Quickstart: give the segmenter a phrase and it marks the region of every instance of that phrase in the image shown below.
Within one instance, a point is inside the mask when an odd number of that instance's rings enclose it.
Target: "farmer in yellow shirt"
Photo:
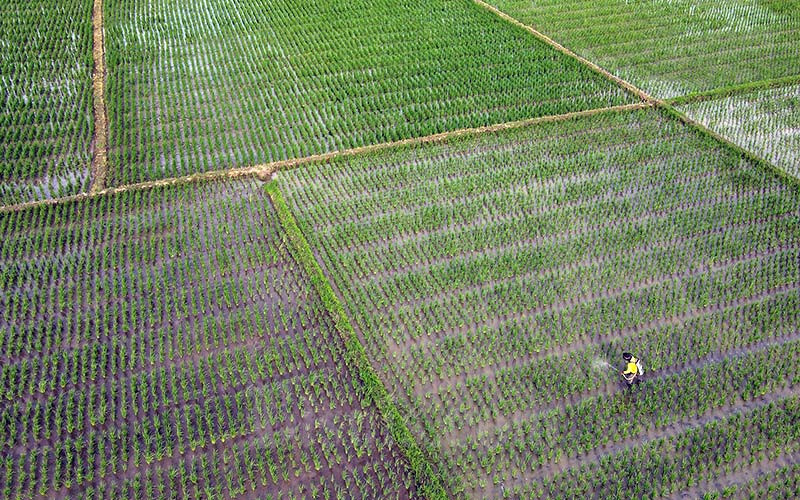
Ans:
[[[629,387],[633,385],[633,383],[643,375],[643,370],[641,366],[641,361],[628,352],[623,352],[623,358],[627,364],[626,370],[622,374]]]

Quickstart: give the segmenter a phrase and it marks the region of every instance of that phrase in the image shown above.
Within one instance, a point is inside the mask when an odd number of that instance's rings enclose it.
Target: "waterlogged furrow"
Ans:
[[[256,364],[268,366],[277,359],[270,349],[292,352],[292,356],[285,359],[291,371],[304,370],[315,363],[321,354],[330,350],[330,346],[313,339],[326,338],[330,325],[319,325],[318,321],[291,328],[276,322],[274,327],[260,318],[251,315],[253,329],[242,328],[244,315],[235,315],[231,321],[217,323],[225,330],[241,332],[239,336],[223,341],[219,336],[193,339],[178,337],[175,343],[162,346],[157,350],[149,345],[158,345],[156,340],[165,333],[163,329],[149,332],[126,341],[115,339],[69,351],[59,351],[44,358],[33,358],[10,364],[4,368],[0,382],[0,394],[4,399],[24,404],[29,401],[43,401],[58,393],[95,390],[107,384],[123,382],[132,377],[150,374],[162,369],[179,368],[185,363],[201,359],[227,360],[233,354],[228,350],[242,348],[235,355],[236,363],[252,372]],[[251,351],[260,353],[257,360],[252,358]],[[194,347],[184,351],[185,347],[193,340]],[[266,331],[271,331],[272,335],[265,337]]]
[[[456,462],[464,464],[464,474],[477,483],[479,478],[490,479],[496,469],[509,468],[516,473],[504,481],[507,488],[512,483],[521,485],[543,475],[552,475],[554,467],[575,466],[595,460],[601,455],[642,445],[640,441],[675,434],[675,426],[684,431],[690,426],[707,423],[765,397],[774,398],[800,391],[799,381],[790,368],[797,361],[800,351],[797,341],[746,354],[739,358],[709,363],[698,370],[650,380],[639,386],[631,393],[621,392],[584,399],[577,404],[545,411],[523,421],[507,424],[497,429],[482,431],[450,443],[443,443],[443,449],[451,450]],[[494,449],[496,443],[501,443],[511,467],[499,467]]]
[[[735,473],[732,477],[716,478],[713,486],[703,490],[713,494],[717,494],[724,498],[739,500],[761,498],[794,498],[800,496],[800,453],[794,453],[787,458],[790,465],[781,466],[766,473],[760,466],[750,474]]]
[[[200,453],[194,453],[188,460],[126,474],[124,481],[101,481],[89,491],[114,498],[128,498],[143,487],[156,489],[148,485],[158,485],[170,491],[181,492],[184,497],[202,497],[212,492],[231,498],[253,494],[270,496],[283,493],[288,496],[321,495],[326,491],[331,495],[360,495],[364,498],[403,498],[403,491],[393,491],[389,483],[390,478],[396,478],[398,459],[394,443],[389,435],[376,432],[382,424],[371,415],[357,410],[352,414],[329,412],[333,417],[318,420],[310,432],[305,431],[298,421],[291,427],[258,433],[254,436],[244,434],[236,444],[236,452],[212,446]],[[407,491],[414,487],[409,478],[399,478]],[[374,460],[376,454],[390,454],[391,460]]]
[[[566,342],[561,338],[554,338],[559,329],[553,329],[552,336],[543,328],[548,317],[534,320],[508,322],[501,328],[485,328],[454,335],[413,348],[396,356],[398,364],[413,366],[412,371],[419,375],[410,385],[420,397],[463,383],[477,371],[493,378],[507,371],[532,365],[546,359],[562,356],[564,364],[577,356],[588,362],[594,357],[613,360],[616,349],[624,349],[625,344],[636,345],[643,355],[653,352],[670,352],[679,357],[661,358],[648,365],[649,372],[667,368],[666,362],[685,363],[694,355],[705,355],[764,340],[791,330],[792,326],[770,329],[769,320],[790,319],[793,313],[800,311],[797,297],[792,294],[796,289],[790,287],[776,294],[762,293],[712,308],[696,309],[680,315],[644,323],[631,328],[623,328],[572,339]],[[683,343],[692,346],[692,351],[680,350]],[[535,335],[528,334],[530,330],[542,331]]]
[[[269,294],[271,304],[287,304],[307,294],[305,285],[280,268],[287,260],[253,234],[274,234],[276,226],[260,209],[244,200],[217,202],[210,191],[209,196],[195,206],[190,216],[186,210],[173,213],[179,205],[172,199],[172,209],[152,214],[148,209],[152,206],[164,206],[166,202],[143,203],[144,218],[163,221],[162,237],[140,240],[128,237],[150,223],[140,223],[125,205],[126,198],[101,199],[98,204],[116,215],[99,224],[86,215],[80,204],[61,206],[58,210],[22,213],[16,217],[7,217],[9,236],[25,232],[39,217],[54,221],[68,216],[74,225],[23,240],[13,240],[3,249],[11,252],[18,248],[37,262],[34,267],[14,265],[10,257],[0,274],[6,295],[3,304],[6,312],[0,319],[0,344],[5,358],[43,354],[57,347],[68,346],[73,349],[96,341],[98,336],[128,336],[170,325],[175,317],[197,322],[201,315],[220,312],[214,296],[229,308],[243,307],[249,298]],[[232,212],[240,214],[241,242],[231,249],[229,239],[217,237],[217,218],[227,220]],[[192,290],[192,284],[200,275],[205,276],[203,288]],[[142,200],[141,193],[127,198],[134,206]],[[80,307],[78,315],[69,308],[70,303]],[[265,220],[261,233],[254,221]],[[253,276],[242,280],[234,278],[247,273]],[[83,280],[74,279],[76,273],[85,273]],[[289,276],[278,285],[276,278]],[[218,202],[221,208],[219,212],[213,210]],[[63,249],[82,249],[72,253]],[[99,240],[105,244],[92,245]]]
[[[0,3],[0,18],[2,22],[2,38],[0,42],[0,58],[3,62],[0,93],[3,97],[0,109],[0,206],[75,194],[88,190],[91,182],[90,173],[91,154],[94,126],[92,116],[92,0],[64,0],[56,5],[44,0],[8,0]]]
[[[564,472],[554,477],[514,491],[517,495],[580,497],[595,491],[608,496],[627,494],[660,497],[675,493],[700,481],[718,477],[722,471],[730,472],[742,469],[757,462],[768,463],[798,450],[800,428],[797,424],[800,400],[796,394],[783,400],[770,403],[752,410],[734,413],[725,418],[671,437],[654,440],[643,445],[604,457],[597,462]]]
[[[527,185],[525,176],[515,179],[520,169],[510,168],[508,172],[495,172],[492,180],[477,184],[470,189],[475,195],[462,198],[457,197],[443,198],[450,201],[423,202],[411,209],[385,213],[370,219],[351,223],[343,223],[326,230],[318,231],[341,242],[347,241],[347,234],[360,233],[360,239],[348,243],[345,255],[383,247],[390,247],[415,239],[450,233],[490,222],[500,222],[526,215],[541,215],[549,209],[553,211],[580,207],[585,211],[594,208],[599,210],[610,205],[612,209],[634,212],[638,203],[664,204],[665,186],[658,190],[659,183],[670,186],[677,191],[682,184],[692,184],[693,179],[715,182],[707,172],[700,172],[694,178],[678,180],[663,177],[663,165],[660,160],[646,161],[628,166],[631,170],[608,180],[609,184],[617,188],[627,184],[641,185],[644,178],[653,183],[634,191],[627,190],[619,191],[610,186],[603,191],[604,175],[597,173],[591,177],[591,186],[583,196],[576,196],[583,183],[572,183],[570,178],[561,178],[550,191],[540,184]],[[506,191],[505,196],[493,196],[492,192],[483,192],[486,186],[498,185],[501,190],[504,183]],[[391,239],[383,236],[388,226],[398,227],[402,230]],[[697,193],[685,192],[686,200],[693,195],[702,202],[702,198]],[[735,174],[727,171],[720,175],[726,177]],[[600,157],[594,157],[593,161],[603,162]],[[583,181],[587,182],[590,174],[586,174]],[[657,197],[652,200],[647,200],[648,195]],[[598,192],[597,196],[591,197],[592,192]],[[687,165],[700,163],[688,161]],[[437,196],[431,200],[443,200]]]
[[[577,315],[575,308],[585,305],[616,312],[618,323],[637,320],[637,310],[628,308],[633,300],[654,305],[639,311],[642,321],[661,311],[676,313],[692,306],[703,306],[731,300],[744,291],[766,289],[797,281],[800,275],[797,260],[800,243],[791,246],[775,248],[763,253],[749,254],[711,265],[706,260],[691,268],[675,268],[674,258],[679,262],[686,259],[682,255],[662,257],[660,269],[641,257],[624,262],[633,269],[616,266],[595,266],[528,280],[520,279],[490,288],[452,295],[442,302],[403,307],[385,312],[387,333],[404,332],[437,338],[443,333],[464,329],[464,317],[470,318],[470,328],[477,328],[551,312],[557,314],[563,311]],[[752,277],[745,289],[740,290],[737,278],[744,273]]]
[[[765,324],[764,320],[753,320],[742,317],[747,312],[761,314],[761,318],[788,320],[798,312],[798,303],[787,296],[796,292],[800,284],[796,284],[793,288],[774,298],[767,297],[753,303],[728,308],[688,320],[621,336],[597,337],[591,345],[561,353],[535,357],[523,362],[491,367],[455,379],[449,384],[434,384],[435,389],[413,397],[411,404],[424,416],[419,419],[420,424],[439,421],[435,417],[443,406],[459,408],[459,413],[450,416],[437,428],[438,436],[444,438],[458,433],[462,435],[504,424],[504,420],[517,418],[557,405],[568,405],[572,401],[611,391],[618,375],[601,362],[612,358],[627,345],[636,345],[641,355],[658,356],[654,367],[648,367],[647,379],[681,371],[683,366],[696,364],[698,360],[721,359],[740,349],[756,348],[763,343],[779,343],[797,336],[797,330]],[[779,306],[781,312],[772,318],[765,312],[770,306]],[[493,398],[496,404],[488,408],[484,402]],[[718,327],[719,322],[727,323],[725,327]],[[442,432],[452,433],[442,437]]]
[[[593,218],[589,207],[579,205],[553,206],[551,210],[496,217],[468,228],[455,228],[399,245],[397,253],[388,249],[355,256],[347,248],[337,259],[336,265],[356,276],[365,287],[385,288],[400,287],[412,295],[421,280],[458,284],[480,281],[487,276],[476,277],[464,269],[464,265],[474,268],[483,260],[494,259],[497,267],[485,270],[500,278],[508,269],[526,262],[535,269],[545,262],[560,262],[566,252],[599,254],[603,251],[685,233],[685,227],[690,225],[699,232],[711,229],[722,220],[741,221],[756,214],[760,217],[793,213],[794,206],[781,202],[779,193],[749,191],[725,197],[702,200],[664,208],[656,212],[644,205],[639,214],[624,197],[604,204],[618,209],[619,217],[614,219]],[[441,255],[434,259],[424,258],[429,248],[438,248]],[[684,227],[676,231],[676,223],[685,222]],[[755,212],[753,207],[765,207],[764,212]],[[557,255],[561,258],[546,260]],[[583,214],[572,216],[579,211]]]
[[[544,178],[534,183],[529,182],[525,170],[528,165],[524,160],[513,161],[509,157],[505,162],[500,156],[475,164],[461,165],[457,159],[447,159],[459,166],[463,175],[434,180],[429,178],[426,183],[411,182],[413,187],[399,196],[392,196],[397,188],[392,186],[373,198],[360,199],[349,205],[330,204],[316,207],[314,216],[320,220],[320,224],[315,226],[316,231],[330,231],[338,225],[368,223],[394,213],[408,213],[439,204],[462,203],[489,196],[500,197],[509,195],[510,188],[515,187],[521,192],[534,191],[544,194],[555,190],[570,191],[577,190],[576,184],[585,183],[594,178],[599,182],[605,179],[633,174],[639,176],[654,166],[645,163],[633,165],[625,165],[626,169],[620,169],[609,153],[607,168],[593,172],[583,172],[567,177]],[[568,157],[547,157],[546,162],[565,167],[565,161],[577,168],[580,162]],[[610,151],[595,151],[592,158],[598,160]],[[483,193],[478,188],[488,185],[493,186],[494,190]]]
[[[664,312],[631,318],[632,324],[622,323],[618,320],[612,324],[607,321],[592,324],[589,328],[564,328],[561,318],[575,314],[582,320],[594,318],[599,315],[580,310],[589,301],[588,296],[576,293],[555,298],[549,306],[537,309],[535,313],[505,318],[501,312],[489,309],[485,315],[498,320],[467,325],[459,324],[447,326],[441,324],[427,325],[425,319],[407,324],[418,325],[414,331],[425,332],[420,338],[415,338],[413,343],[406,342],[407,351],[395,355],[396,360],[403,363],[411,373],[417,374],[416,380],[424,380],[430,377],[437,381],[431,370],[435,368],[438,374],[447,373],[452,369],[451,364],[456,364],[468,372],[470,366],[478,367],[487,363],[507,363],[519,356],[525,356],[574,343],[586,338],[583,334],[595,331],[619,331],[663,317],[681,316],[689,311],[716,306],[736,299],[727,300],[722,296],[710,302],[706,297],[693,300],[689,299],[673,307],[665,306]],[[632,294],[598,295],[593,307],[607,311],[617,311],[618,306],[613,301],[621,303],[631,300]],[[659,294],[670,294],[672,287],[665,282],[662,286],[655,282],[647,284],[656,289],[646,295],[648,301],[656,301]],[[464,316],[484,313],[472,313],[467,302],[456,300],[453,307],[465,311]],[[483,293],[483,303],[492,303],[492,297],[504,297],[503,293]],[[461,349],[442,352],[437,347],[452,345],[460,345]],[[782,286],[781,282],[770,282],[762,289],[767,290]],[[522,342],[519,353],[512,349],[510,342]],[[426,307],[418,315],[424,318],[431,318]],[[783,254],[797,252],[798,247],[784,249]],[[687,279],[682,286],[688,288],[694,285]],[[740,267],[732,267],[732,272],[741,272]],[[762,290],[761,283],[754,285],[756,290]],[[394,337],[399,340],[405,338],[398,334]],[[738,262],[747,262],[748,257]],[[623,285],[617,289],[629,288]]]
[[[403,301],[381,306],[385,308],[437,302],[449,295],[471,290],[482,290],[519,279],[524,280],[537,276],[547,276],[559,271],[569,271],[579,268],[601,265],[625,258],[626,254],[631,258],[637,258],[641,255],[658,255],[683,248],[686,255],[699,256],[707,255],[723,244],[729,245],[751,243],[762,249],[771,248],[791,240],[791,234],[796,233],[797,225],[793,223],[800,215],[800,211],[791,211],[767,216],[760,220],[752,220],[713,227],[667,239],[671,234],[664,232],[654,232],[652,237],[640,238],[639,245],[625,240],[605,240],[597,238],[598,233],[574,235],[548,244],[542,242],[537,245],[534,253],[529,246],[522,244],[505,245],[499,248],[490,248],[488,252],[494,259],[491,274],[480,279],[470,279],[464,282],[458,280],[455,271],[444,274],[428,266],[415,267],[414,271],[427,268],[429,272],[420,276],[420,280],[398,280],[413,270],[401,269],[390,283],[386,278],[380,282],[380,288],[404,287],[406,297]],[[432,264],[449,263],[461,257],[463,265],[481,269],[480,249],[471,250],[467,253],[446,255]],[[451,285],[435,293],[418,293],[415,284],[432,278]],[[528,266],[523,264],[511,265],[517,257],[522,263],[526,254],[539,256],[540,265]],[[520,274],[513,271],[524,267],[529,268],[528,272]],[[375,293],[368,296],[381,297],[380,289],[375,289]],[[421,254],[403,256],[410,261]],[[363,299],[360,294],[354,300]],[[451,269],[445,264],[444,269]]]
[[[419,497],[418,483],[373,401],[367,400],[363,377],[353,369],[351,352],[295,255],[266,191],[254,180],[235,180],[136,191],[5,214],[0,223],[10,238],[2,246],[3,293],[0,297],[0,456],[0,495],[4,498],[72,498],[103,494],[127,498],[155,498],[168,489],[185,495],[240,496],[257,490],[261,496],[309,495],[296,481],[325,486],[331,495],[374,495],[376,491],[393,498]],[[27,233],[27,228],[44,226],[54,221],[52,229]]]
[[[510,166],[503,164],[513,157],[535,156],[547,161],[548,169],[540,167],[532,171],[529,164],[523,161],[515,162],[514,170],[528,175],[515,175],[514,180],[523,181],[533,174],[538,182],[557,181],[567,172],[574,169],[588,173],[599,167],[610,168],[630,167],[625,164],[580,162],[580,157],[615,158],[612,139],[650,151],[660,148],[662,152],[676,132],[674,124],[633,124],[622,122],[601,130],[571,129],[567,132],[548,124],[543,124],[553,135],[542,134],[534,141],[519,132],[509,132],[509,136],[498,143],[476,136],[471,138],[472,143],[461,152],[448,154],[444,146],[430,145],[431,151],[409,151],[403,155],[395,153],[386,158],[375,158],[380,164],[370,164],[361,157],[356,164],[334,162],[330,165],[309,165],[312,172],[330,174],[330,186],[325,189],[309,186],[301,192],[308,199],[304,207],[320,224],[333,224],[345,215],[354,217],[375,205],[391,207],[410,199],[419,199],[425,196],[413,196],[419,191],[425,192],[444,184],[479,175],[496,176]],[[608,145],[587,155],[576,155],[574,150],[564,146],[572,141],[588,141]],[[454,139],[452,143],[463,143],[466,139]],[[293,192],[295,187],[290,184],[286,191]],[[396,192],[399,186],[405,187],[401,193]],[[427,182],[416,182],[423,179]]]

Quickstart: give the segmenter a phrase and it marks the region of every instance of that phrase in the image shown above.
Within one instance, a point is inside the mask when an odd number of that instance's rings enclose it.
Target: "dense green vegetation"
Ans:
[[[800,84],[766,89],[726,97],[685,104],[678,108],[684,113],[735,143],[765,159],[794,176],[800,178]]]
[[[90,146],[93,134],[91,79],[92,61],[92,0],[4,0],[0,5],[0,206],[26,201],[51,198],[89,190]]]
[[[300,3],[287,0],[159,0],[145,4],[128,0],[106,0],[109,120],[111,124],[110,184],[127,183],[235,166],[243,166],[470,127],[633,102],[633,98],[578,63],[466,0],[357,0],[330,0]]]
[[[44,498],[175,499],[528,498],[795,498],[800,496],[800,180],[800,3],[796,0],[486,0],[587,58],[588,62],[478,0],[94,0],[10,1],[0,9],[0,499]],[[629,390],[618,376],[624,350],[643,358],[648,374]],[[110,133],[110,171],[105,171],[104,134],[93,137],[94,120]],[[661,99],[656,100],[592,65],[592,61]],[[98,63],[92,94],[93,25]]]
[[[344,159],[277,174],[278,181],[303,230],[339,291],[369,355],[430,457],[449,480],[450,491],[492,497],[535,486],[548,488],[551,471],[565,468],[579,474],[620,447],[677,426],[677,440],[695,432],[683,422],[743,412],[743,404],[760,406],[764,395],[777,401],[797,390],[798,379],[790,367],[799,360],[800,312],[800,190],[667,115],[651,110],[613,113]],[[621,351],[632,348],[649,363],[650,376],[629,394],[621,394],[615,372],[596,366],[603,361],[620,362]],[[656,468],[640,478],[643,484],[661,485],[658,492],[678,491],[688,485],[661,477]],[[584,486],[602,497],[617,494],[600,483]],[[762,369],[768,359],[780,359],[783,370]],[[552,487],[568,495],[568,481]]]
[[[665,98],[747,82],[798,75],[800,66],[800,8],[795,0],[496,0],[487,1],[523,22],[547,34],[576,52],[659,98]]]
[[[293,256],[266,192],[252,181],[185,186],[129,193],[0,216],[0,231],[4,236],[0,254],[0,361],[0,482],[3,499],[97,495],[109,498],[232,498],[250,492],[273,497],[363,498],[416,496],[417,488],[404,459],[366,392],[351,354],[307,276]]]

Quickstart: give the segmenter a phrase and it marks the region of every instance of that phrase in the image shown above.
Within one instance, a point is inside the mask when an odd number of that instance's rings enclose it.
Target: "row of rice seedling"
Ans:
[[[797,341],[756,352],[740,357],[707,364],[697,371],[687,370],[656,379],[645,387],[635,389],[636,404],[630,406],[631,394],[624,392],[610,392],[583,399],[576,405],[551,408],[526,418],[517,419],[490,430],[467,434],[464,438],[443,444],[451,455],[450,462],[467,477],[474,476],[509,486],[518,486],[547,477],[547,468],[581,460],[585,454],[609,452],[642,440],[650,433],[682,432],[694,422],[701,422],[726,414],[742,401],[755,404],[768,393],[788,393],[796,388],[797,379],[790,368],[798,353]],[[629,418],[620,418],[620,408],[626,409]],[[783,369],[775,373],[774,368]]]
[[[764,405],[742,411],[674,436],[664,437],[602,457],[599,461],[557,475],[541,483],[510,491],[509,496],[568,497],[584,497],[601,486],[611,497],[621,497],[627,494],[656,497],[665,497],[693,487],[701,491],[695,495],[702,497],[707,487],[714,495],[718,481],[760,468],[764,463],[786,459],[797,454],[800,435],[798,420],[800,399],[795,395]]]
[[[550,467],[581,467],[598,459],[603,446],[629,448],[637,437],[651,439],[667,432],[667,426],[691,413],[703,419],[718,411],[739,411],[744,403],[760,396],[798,392],[793,374],[770,381],[759,370],[767,352],[790,359],[797,348],[800,277],[800,190],[658,109],[614,112],[420,146],[403,147],[353,158],[342,158],[276,174],[300,225],[338,288],[366,349],[430,457],[444,472],[452,492],[490,498],[547,475]],[[599,360],[616,361],[624,350],[633,350],[650,364],[649,380],[623,399],[614,372],[593,368]],[[573,415],[560,426],[546,425],[551,437],[529,448],[510,449],[506,429],[520,422],[533,421],[555,411]],[[604,409],[586,428],[606,429],[615,439],[586,441],[573,428],[576,412],[591,400]],[[625,422],[640,397],[665,412],[642,415],[639,424]],[[674,392],[689,383],[687,406],[670,407]],[[592,483],[592,495],[613,494],[600,483]],[[714,388],[703,370],[716,374]]]
[[[708,492],[707,497],[713,499],[744,499],[767,498],[795,498],[800,496],[800,464],[795,463],[785,466],[773,472],[764,474],[760,473],[752,474],[737,480],[728,481],[717,486],[717,490]]]

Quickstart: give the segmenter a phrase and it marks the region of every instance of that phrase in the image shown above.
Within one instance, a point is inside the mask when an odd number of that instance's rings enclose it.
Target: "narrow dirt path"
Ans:
[[[92,194],[104,189],[108,167],[108,123],[105,99],[105,83],[106,75],[104,37],[103,0],[94,0],[92,20],[93,26],[93,50],[94,68],[92,77],[93,87],[93,105],[95,130],[94,139],[94,152],[91,165],[92,184],[90,190]]]
[[[687,104],[719,99],[764,90],[798,84],[800,84],[800,74],[787,77],[769,79],[717,88],[706,91],[693,93],[664,100],[666,103],[672,106],[681,106]]]
[[[265,181],[269,180],[274,173],[312,163],[328,161],[338,157],[349,157],[389,149],[406,145],[417,145],[441,142],[454,138],[469,135],[478,135],[527,127],[538,124],[562,121],[610,112],[632,111],[651,107],[651,103],[636,103],[626,105],[616,106],[535,118],[474,128],[467,128],[420,137],[372,145],[300,158],[290,159],[263,164],[197,173],[184,176],[131,184],[108,188],[99,188],[92,191],[64,197],[0,206],[0,214],[16,212],[41,206],[60,204],[129,191],[143,190],[166,186],[185,184],[197,182],[246,177],[256,177]]]

